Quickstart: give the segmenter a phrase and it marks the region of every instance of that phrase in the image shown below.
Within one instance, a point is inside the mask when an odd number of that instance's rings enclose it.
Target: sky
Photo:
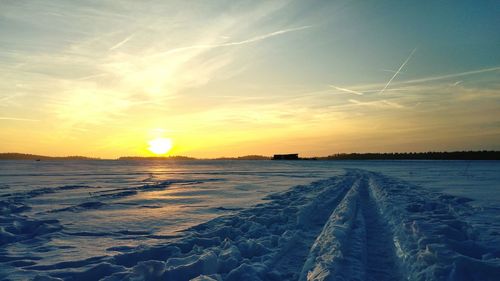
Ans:
[[[500,2],[496,0],[381,1],[163,1],[53,1],[0,0],[0,152],[16,152],[59,156],[78,155],[107,158],[136,155],[149,156],[148,143],[158,138],[171,139],[173,147],[169,154],[202,157],[234,156],[251,154],[298,153],[302,156],[320,156],[346,152],[384,152],[500,149]]]

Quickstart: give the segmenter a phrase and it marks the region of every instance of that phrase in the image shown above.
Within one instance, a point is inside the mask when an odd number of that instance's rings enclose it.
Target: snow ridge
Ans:
[[[388,178],[378,174],[370,174],[369,184],[373,196],[379,203],[381,213],[392,229],[394,244],[397,249],[396,253],[404,269],[404,274],[411,280],[496,280],[500,272],[500,245],[478,240],[478,234],[466,220],[467,214],[473,210],[467,205],[468,199],[437,193],[432,193],[417,187]]]
[[[500,245],[482,239],[467,220],[467,214],[474,211],[468,204],[468,199],[437,193],[377,173],[349,168],[344,175],[292,188],[287,191],[269,196],[265,203],[214,219],[186,230],[177,238],[163,245],[116,249],[123,253],[113,256],[106,256],[47,265],[11,262],[9,266],[18,268],[36,280],[198,280],[225,281],[248,280],[252,281],[291,280],[381,280],[496,280],[500,272]],[[2,210],[10,216],[16,216],[23,206],[5,204]],[[29,232],[23,233],[24,238],[28,239]]]
[[[386,224],[381,220],[377,204],[370,195],[366,175],[359,173],[357,181],[334,211],[312,247],[307,260],[303,267],[300,280],[402,280],[398,263],[395,254],[394,247],[391,243],[391,234]]]

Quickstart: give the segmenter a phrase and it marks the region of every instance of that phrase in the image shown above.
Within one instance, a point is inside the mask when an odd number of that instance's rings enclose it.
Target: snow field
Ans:
[[[379,280],[496,280],[500,273],[500,246],[494,236],[479,235],[478,231],[469,221],[469,216],[477,211],[469,205],[470,199],[436,192],[378,173],[349,168],[345,174],[305,185],[300,185],[283,192],[268,196],[265,202],[246,209],[213,219],[185,230],[182,235],[170,242],[153,246],[115,248],[122,253],[111,256],[97,256],[82,260],[42,265],[27,263],[21,257],[8,261],[10,265],[35,274],[35,280],[198,280],[234,281],[239,280]],[[46,234],[61,231],[62,227],[55,222],[33,221],[21,215],[23,206],[13,202],[2,202],[2,243],[11,243],[20,239],[42,239]]]

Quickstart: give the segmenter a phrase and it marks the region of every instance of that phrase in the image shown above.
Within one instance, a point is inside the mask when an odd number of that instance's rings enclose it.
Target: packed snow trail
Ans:
[[[500,244],[481,239],[477,231],[467,221],[467,217],[475,211],[467,203],[471,201],[470,199],[432,192],[379,174],[370,173],[369,181],[372,192],[379,205],[383,217],[391,227],[398,257],[404,269],[405,276],[410,280],[497,280],[500,273]]]
[[[170,243],[154,246],[143,246],[135,248],[116,248],[121,254],[113,256],[97,256],[89,259],[42,265],[12,257],[9,266],[18,268],[27,276],[36,276],[35,280],[199,280],[250,281],[293,280],[373,280],[381,281],[398,280],[496,280],[500,273],[500,245],[479,235],[466,218],[476,210],[468,204],[468,199],[434,192],[378,173],[355,169],[350,169],[343,175],[305,185],[293,187],[287,191],[268,196],[267,202],[207,222],[188,229]],[[8,205],[8,210],[13,209],[11,217],[22,211],[22,206]],[[37,232],[31,231],[22,238],[28,239]],[[2,234],[8,244],[14,240]],[[3,253],[3,259],[9,259],[9,253]],[[59,228],[49,229],[57,234]]]
[[[375,201],[370,196],[365,175],[361,174],[357,183],[349,192],[332,214],[329,220],[313,245],[307,261],[302,269],[301,280],[376,280],[381,281],[402,280],[396,260],[395,250],[392,241],[392,235],[380,217],[379,211]]]
[[[381,281],[404,280],[401,277],[394,246],[392,233],[385,221],[381,216],[378,205],[371,195],[365,180],[365,184],[363,188],[360,192],[360,204],[362,208],[363,215],[366,225],[367,240],[366,244],[367,250],[366,256],[367,262],[366,272],[367,280]]]

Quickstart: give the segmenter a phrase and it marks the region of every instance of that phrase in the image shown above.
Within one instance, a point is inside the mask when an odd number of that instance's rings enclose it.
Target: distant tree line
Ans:
[[[417,152],[395,153],[346,153],[336,154],[325,157],[318,157],[317,160],[500,160],[500,151],[488,151],[466,151],[444,152]]]
[[[500,151],[485,151],[466,151],[444,152],[416,152],[394,153],[343,153],[335,154],[324,157],[298,158],[296,160],[500,160]],[[150,157],[132,156],[121,157],[116,160],[174,160],[178,161],[201,160],[269,160],[273,158],[259,155],[248,155],[237,157],[225,157],[210,159],[199,159],[191,157],[183,156]],[[54,157],[30,154],[14,153],[0,153],[0,160],[105,160],[100,158],[94,158],[79,156]]]
[[[16,153],[0,153],[0,160],[102,160],[99,158],[95,158],[80,156],[73,156],[55,157],[39,155],[30,154]]]

